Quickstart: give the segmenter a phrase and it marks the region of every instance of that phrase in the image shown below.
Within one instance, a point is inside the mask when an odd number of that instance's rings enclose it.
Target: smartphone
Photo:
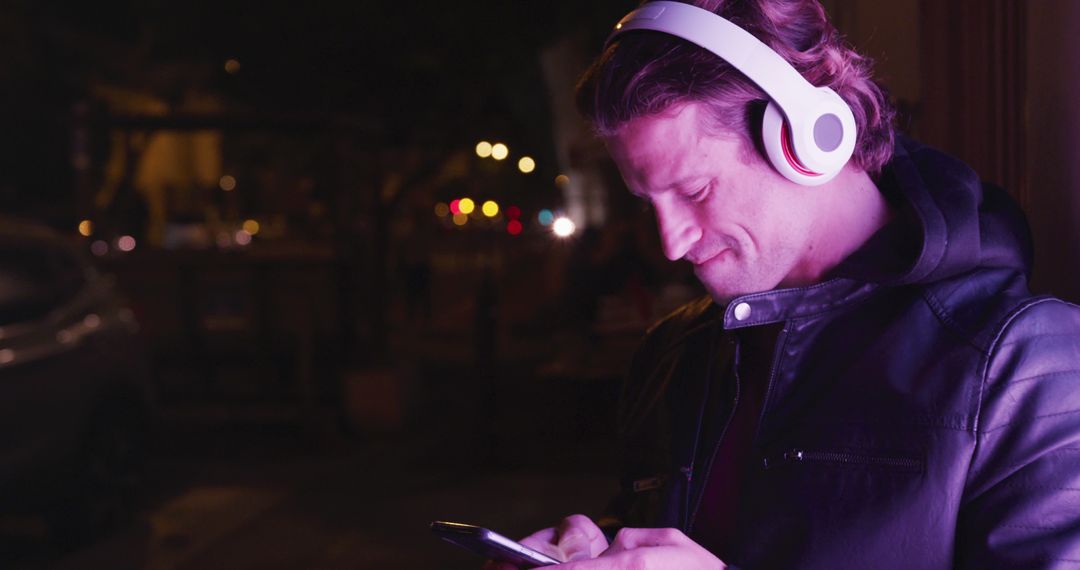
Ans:
[[[442,521],[435,521],[430,524],[431,530],[444,540],[465,548],[490,559],[515,565],[522,569],[560,564],[560,561],[543,554],[485,528],[467,524]]]

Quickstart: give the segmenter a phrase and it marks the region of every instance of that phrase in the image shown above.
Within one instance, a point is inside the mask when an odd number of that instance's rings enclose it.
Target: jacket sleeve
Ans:
[[[1080,307],[1054,299],[1046,298],[1034,301],[1013,315],[1005,324],[989,351],[979,395],[980,410],[975,431],[976,442],[967,478],[958,529],[956,559],[958,568],[1080,568]]]

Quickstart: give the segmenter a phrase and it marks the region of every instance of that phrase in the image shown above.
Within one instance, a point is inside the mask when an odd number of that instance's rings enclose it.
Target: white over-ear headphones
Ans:
[[[695,6],[673,1],[652,1],[629,13],[617,24],[608,41],[623,33],[634,30],[650,30],[663,32],[684,39],[713,53],[735,67],[761,88],[771,99],[765,111],[762,127],[762,139],[770,161],[781,174],[793,182],[810,186],[823,184],[838,174],[849,159],[855,147],[857,128],[850,107],[830,88],[813,86],[779,55],[751,34],[721,16]]]

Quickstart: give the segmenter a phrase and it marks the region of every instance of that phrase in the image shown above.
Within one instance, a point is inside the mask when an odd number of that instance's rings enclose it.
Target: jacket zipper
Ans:
[[[793,449],[780,455],[773,459],[765,458],[763,466],[767,469],[783,464],[804,463],[823,463],[847,465],[854,465],[901,468],[915,470],[921,470],[923,465],[922,461],[909,457],[882,456],[848,452],[816,451],[807,451],[799,449]]]
[[[778,334],[775,342],[774,353],[765,392],[762,400],[760,412],[752,443],[756,444],[763,424],[766,411],[773,387],[783,348],[788,332],[786,323]]]

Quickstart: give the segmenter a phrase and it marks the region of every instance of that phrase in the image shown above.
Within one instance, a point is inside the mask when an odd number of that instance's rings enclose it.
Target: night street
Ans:
[[[430,429],[426,423],[406,434],[345,434],[333,409],[304,426],[281,418],[291,412],[254,407],[243,410],[194,406],[164,414],[147,471],[147,493],[135,523],[72,553],[58,557],[33,518],[10,521],[0,547],[5,567],[74,569],[93,568],[137,569],[350,568],[478,568],[479,558],[433,537],[426,527],[433,520],[452,520],[485,525],[515,538],[576,512],[600,514],[617,487],[606,417],[594,421],[574,422],[575,411],[552,408],[563,397],[545,396],[535,388],[507,388],[494,397],[517,399],[519,403],[488,420],[472,421],[477,406],[458,400],[435,402],[422,413],[440,416],[434,426],[450,426],[447,430]],[[537,406],[521,405],[521,399],[536,399]],[[442,381],[452,381],[450,374],[434,375]]]
[[[510,2],[51,0],[2,0],[0,4],[0,570],[479,570],[487,555],[513,565],[624,569],[965,569],[1080,567],[1080,54],[1080,0],[515,0]],[[482,530],[517,539],[562,523],[530,550]]]

